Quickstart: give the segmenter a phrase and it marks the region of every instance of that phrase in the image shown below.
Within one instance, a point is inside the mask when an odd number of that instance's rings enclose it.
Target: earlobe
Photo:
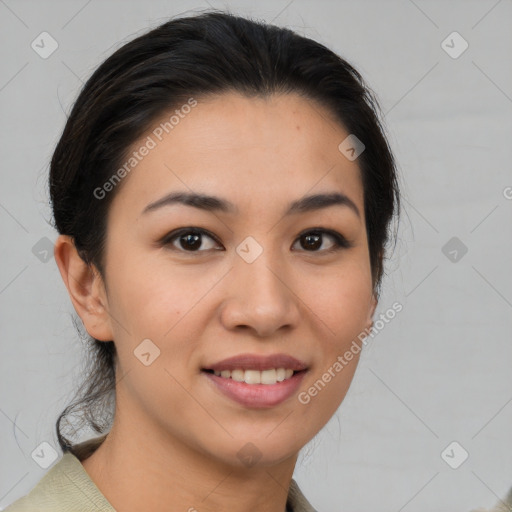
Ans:
[[[74,308],[81,319],[88,333],[93,337],[102,341],[114,340],[108,310],[108,304],[103,281],[99,272],[95,267],[84,262],[77,251],[72,238],[66,235],[60,235],[55,243],[54,250],[54,256],[64,283],[67,289]]]

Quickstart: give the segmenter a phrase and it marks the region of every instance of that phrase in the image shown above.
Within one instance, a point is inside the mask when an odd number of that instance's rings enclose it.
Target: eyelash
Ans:
[[[333,230],[322,228],[309,228],[299,234],[293,245],[304,236],[309,235],[327,235],[333,239],[334,245],[333,247],[329,249],[308,251],[304,249],[302,251],[304,252],[324,254],[337,252],[343,249],[347,249],[353,247],[353,243],[348,241],[343,235]],[[206,230],[194,227],[188,227],[172,231],[163,237],[160,242],[164,246],[172,245],[173,241],[184,235],[190,234],[203,236],[204,234],[218,244],[221,245],[217,238],[212,234]],[[189,251],[175,247],[171,250],[176,250],[181,252],[193,254],[198,253],[208,252],[208,250],[201,250]]]

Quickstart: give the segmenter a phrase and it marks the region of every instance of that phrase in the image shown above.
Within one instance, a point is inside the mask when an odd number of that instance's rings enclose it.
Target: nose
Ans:
[[[299,299],[293,290],[292,274],[284,268],[284,264],[271,256],[269,252],[264,251],[253,263],[248,263],[241,258],[237,256],[230,274],[227,295],[221,307],[221,322],[227,330],[247,330],[259,337],[270,337],[280,330],[284,331],[292,329],[297,326],[300,318]]]

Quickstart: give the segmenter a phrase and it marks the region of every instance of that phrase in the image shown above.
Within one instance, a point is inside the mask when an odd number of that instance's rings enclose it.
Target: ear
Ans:
[[[378,304],[378,300],[375,293],[372,293],[368,315],[366,327],[369,331],[373,325],[373,316],[375,312],[376,308]]]
[[[103,280],[95,266],[86,264],[79,255],[74,244],[73,238],[66,235],[60,235],[55,242],[54,254],[57,265],[74,307],[89,335],[101,341],[113,341],[113,332],[111,327],[107,297]]]

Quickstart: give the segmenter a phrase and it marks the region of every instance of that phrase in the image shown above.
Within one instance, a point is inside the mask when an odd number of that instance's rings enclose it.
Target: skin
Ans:
[[[257,99],[230,93],[204,99],[124,178],[109,209],[104,276],[81,261],[69,236],[58,237],[54,255],[74,306],[90,335],[102,341],[114,340],[118,353],[115,419],[110,433],[97,452],[81,463],[114,508],[124,512],[147,510],[197,512],[264,510],[268,512],[283,512],[299,450],[321,430],[338,408],[348,390],[360,355],[356,355],[306,406],[294,395],[275,407],[255,409],[242,406],[219,393],[200,369],[209,364],[242,353],[270,354],[284,352],[306,362],[309,367],[298,392],[307,391],[371,322],[377,302],[373,290],[364,216],[363,190],[359,166],[342,155],[337,147],[349,134],[323,107],[294,93]],[[238,206],[239,213],[210,212],[175,203],[143,214],[144,207],[172,191],[197,192],[223,197]],[[349,207],[336,205],[310,212],[282,216],[289,203],[308,194],[342,192],[359,208],[360,218]],[[182,227],[204,228],[216,236],[221,244],[204,234],[199,252],[177,238],[165,245],[159,242],[167,233]],[[313,250],[298,235],[305,229],[320,227],[337,231],[354,244],[329,253],[335,241],[327,234]],[[262,254],[250,265],[236,253],[237,246],[250,235],[264,248]],[[136,347],[147,337],[160,349],[160,355],[147,367],[133,354]],[[247,468],[236,453],[251,441],[262,455],[256,465]],[[132,147],[139,148],[151,130]]]

